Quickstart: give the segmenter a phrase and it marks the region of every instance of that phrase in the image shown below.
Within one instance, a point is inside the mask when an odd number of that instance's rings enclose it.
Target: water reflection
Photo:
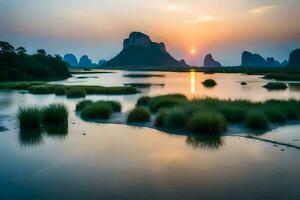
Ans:
[[[191,84],[191,88],[190,86],[191,93],[195,93],[196,91],[196,76],[195,71],[191,71],[190,74],[191,72],[191,78],[190,80]]]
[[[39,129],[35,130],[25,131],[20,131],[19,136],[19,141],[21,146],[26,147],[34,147],[38,146],[43,143],[43,139],[41,130]]]
[[[187,137],[186,142],[189,145],[196,149],[214,150],[218,150],[223,146],[224,142],[221,136],[208,136],[198,135],[195,135]]]
[[[26,147],[36,147],[42,144],[43,144],[44,137],[48,136],[50,137],[54,137],[59,139],[64,140],[65,138],[68,134],[68,125],[63,125],[61,126],[48,126],[44,127],[44,130],[40,129],[27,131],[20,131],[19,134],[19,141],[21,146]]]

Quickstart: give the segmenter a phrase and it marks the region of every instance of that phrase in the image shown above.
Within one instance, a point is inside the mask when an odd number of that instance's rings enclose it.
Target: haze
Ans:
[[[100,58],[109,59],[118,53],[122,47],[122,41],[132,31],[140,31],[149,35],[153,41],[164,41],[168,50],[176,59],[185,59],[189,64],[202,65],[203,58],[207,53],[212,53],[214,57],[225,65],[239,65],[242,51],[247,50],[259,53],[264,56],[272,56],[281,61],[288,58],[289,52],[294,49],[300,47],[300,26],[299,22],[300,16],[300,1],[295,0],[169,0],[67,0],[0,0],[0,39],[10,42],[16,46],[25,46],[31,53],[40,47],[53,54],[73,53],[77,56],[88,54],[96,63]]]

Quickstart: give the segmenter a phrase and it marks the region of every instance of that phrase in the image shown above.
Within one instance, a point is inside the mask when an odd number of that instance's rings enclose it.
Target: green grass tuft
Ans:
[[[59,87],[55,88],[55,91],[54,92],[56,96],[64,96],[66,93],[66,91],[64,87]]]
[[[68,110],[64,104],[52,104],[42,109],[42,120],[44,124],[48,125],[52,125],[67,124],[68,122]]]
[[[144,97],[140,97],[137,102],[136,105],[137,106],[147,106],[151,98],[152,97],[146,96],[142,96]]]
[[[19,108],[19,110],[17,115],[18,121],[19,119],[20,129],[23,130],[27,130],[40,129],[41,124],[41,120],[40,109],[37,107],[30,107],[26,108]]]
[[[86,91],[83,89],[71,88],[73,89],[68,90],[67,93],[67,98],[85,98],[86,96]]]
[[[184,110],[181,108],[176,108],[178,107],[171,109],[166,113],[164,126],[165,128],[174,129],[181,129],[185,128],[186,124],[186,118]]]
[[[109,119],[111,116],[113,112],[112,106],[107,103],[93,103],[84,107],[81,112],[81,118],[82,118],[86,120],[90,120],[105,119]]]
[[[254,130],[264,130],[268,128],[269,126],[268,119],[267,121],[267,116],[262,112],[254,110],[250,111],[249,111],[246,117],[245,123],[246,127],[247,127]]]
[[[175,95],[167,95],[159,96],[151,98],[148,104],[151,111],[152,112],[156,112],[160,110],[160,109],[171,108],[178,106],[183,105],[186,103],[187,103],[187,98],[183,95],[177,94],[173,94]]]
[[[223,133],[226,129],[227,123],[224,117],[219,113],[211,111],[207,111],[205,112],[201,112],[197,113],[192,117],[188,123],[187,128],[187,129],[196,134],[219,134]]]
[[[28,92],[32,94],[52,94],[53,92],[53,90],[54,88],[50,86],[46,85],[38,85],[36,86],[32,86],[28,88]]]
[[[84,101],[80,101],[80,102],[76,104],[76,111],[78,112],[82,110],[82,109],[88,105],[92,104],[93,102],[90,100],[82,100]]]
[[[151,114],[149,110],[147,108],[143,107],[137,107],[131,111],[128,116],[127,121],[129,123],[147,122],[150,121]]]

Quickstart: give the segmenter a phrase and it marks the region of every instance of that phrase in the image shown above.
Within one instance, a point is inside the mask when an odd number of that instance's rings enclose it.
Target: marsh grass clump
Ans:
[[[98,101],[95,103],[101,103],[110,105],[112,108],[113,112],[121,112],[122,108],[121,104],[119,102],[115,101]]]
[[[267,118],[270,122],[279,123],[285,123],[287,119],[287,116],[283,109],[279,106],[271,105],[267,105],[269,106],[265,106],[264,111],[265,115],[266,113]]]
[[[212,111],[208,111],[204,112],[201,112],[194,114],[187,124],[187,129],[196,134],[219,134],[223,133],[226,129],[227,125],[227,123],[225,119],[222,114]]]
[[[155,126],[161,128],[165,125],[166,116],[167,112],[166,110],[160,110],[157,114],[155,118],[154,125]]]
[[[64,96],[66,93],[66,91],[64,87],[59,87],[55,88],[54,92],[56,96]]]
[[[289,87],[284,83],[276,82],[270,82],[265,85],[263,87],[269,90],[285,90]]]
[[[32,107],[23,108],[19,108],[19,110],[17,115],[18,121],[19,119],[20,129],[23,130],[29,130],[40,129],[41,125],[41,118],[40,109],[37,107],[32,106]]]
[[[242,82],[241,81],[240,85],[244,86],[248,84],[246,82]]]
[[[53,90],[54,88],[50,86],[46,85],[38,85],[36,86],[32,86],[28,88],[28,92],[32,94],[52,94],[53,92]]]
[[[92,104],[93,102],[90,100],[82,100],[84,101],[80,101],[80,102],[76,104],[76,110],[77,112],[82,110],[82,109],[88,105]]]
[[[151,117],[151,114],[149,110],[145,107],[137,107],[131,111],[130,112],[128,116],[127,121],[129,123],[134,123],[149,122]]]
[[[181,129],[185,128],[186,124],[186,118],[187,118],[183,109],[175,107],[176,108],[170,109],[170,110],[166,112],[165,118],[164,125],[165,128],[174,129]]]
[[[67,91],[67,98],[85,98],[86,96],[86,91],[83,89],[73,88]]]
[[[263,130],[268,129],[269,125],[267,117],[263,112],[260,112],[256,110],[251,110],[253,111],[249,111],[246,117],[245,122],[246,127],[247,127],[254,130]]]
[[[109,119],[111,116],[113,112],[112,106],[107,103],[101,103],[97,102],[99,103],[93,103],[88,105],[83,108],[80,115],[81,117],[82,118],[86,120],[90,120],[105,119]]]
[[[48,125],[52,125],[67,124],[68,122],[68,110],[64,104],[52,104],[42,109],[42,120],[44,124]]]
[[[187,103],[187,98],[183,95],[177,94],[173,94],[175,95],[166,95],[154,97],[150,99],[148,105],[151,112],[156,112],[160,110],[160,109],[171,108],[178,106],[185,105],[183,104]]]
[[[139,98],[136,104],[136,106],[147,106],[151,98],[152,97],[147,96],[143,96]]]
[[[217,85],[216,81],[212,79],[208,79],[202,82],[202,84],[206,87],[213,87]]]

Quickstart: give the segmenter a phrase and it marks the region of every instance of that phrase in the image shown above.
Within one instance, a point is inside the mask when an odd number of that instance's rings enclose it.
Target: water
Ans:
[[[0,199],[135,199],[271,199],[300,199],[300,167],[299,150],[245,138],[228,136],[215,138],[189,137],[182,135],[173,135],[147,128],[140,128],[121,125],[115,125],[91,123],[82,121],[75,113],[75,105],[80,100],[68,100],[64,97],[56,97],[52,95],[32,95],[19,91],[9,92],[3,90],[0,94],[0,124],[9,130],[0,132]],[[87,96],[93,100],[105,99],[121,101],[125,111],[131,110],[139,96],[172,93],[184,93],[190,98],[208,96],[223,98],[240,98],[260,101],[272,98],[279,98],[284,99],[295,98],[299,99],[300,93],[296,90],[270,92],[261,87],[266,81],[256,76],[233,74],[223,74],[205,75],[201,73],[184,73],[154,72],[158,74],[166,74],[164,78],[157,77],[138,79],[123,77],[123,74],[136,73],[119,71],[117,73],[105,74],[75,75],[79,76],[91,76],[91,78],[79,79],[74,77],[58,83],[115,86],[125,83],[149,83],[164,84],[164,86],[155,86],[143,89],[141,94],[124,96]],[[19,106],[36,105],[46,105],[55,102],[64,102],[68,107],[70,112],[68,133],[62,136],[55,135],[44,132],[34,137],[24,137],[19,131],[15,115]],[[259,136],[266,139],[289,143],[300,146],[299,125],[286,125]],[[218,86],[212,89],[206,89],[200,83],[207,78],[213,78],[218,82]],[[239,86],[241,81],[249,82],[247,86]]]

